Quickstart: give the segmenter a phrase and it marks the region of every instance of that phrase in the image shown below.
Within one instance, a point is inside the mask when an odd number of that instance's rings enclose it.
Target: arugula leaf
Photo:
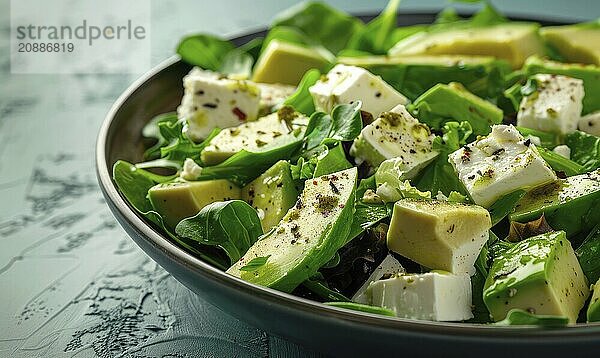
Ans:
[[[249,205],[241,200],[230,200],[232,201],[216,202],[205,206],[196,216],[182,220],[175,228],[175,232],[181,237],[198,242],[204,245],[217,246],[223,249],[229,257],[232,265],[238,261],[263,233],[261,223],[256,211]]]
[[[565,136],[565,143],[571,150],[571,160],[583,166],[585,171],[589,171],[600,168],[600,138],[580,131],[576,131]]]
[[[325,305],[346,309],[356,311],[381,315],[395,317],[396,315],[393,311],[386,308],[368,305],[351,302],[345,302],[339,301],[337,302],[324,302]]]
[[[599,222],[582,243],[575,251],[580,264],[585,275],[590,283],[596,283],[600,278],[600,260],[598,260],[598,254],[600,251],[600,224]]]
[[[391,34],[396,27],[397,17],[397,9],[401,0],[390,0],[384,10],[374,19],[365,26],[359,31],[355,32],[347,47],[349,49],[364,51],[374,54],[384,54],[396,43],[389,40]]]
[[[527,192],[523,189],[519,189],[503,196],[497,200],[490,206],[488,210],[490,213],[492,224],[494,226],[507,216],[515,207],[517,203]]]
[[[162,158],[182,163],[186,158],[190,158],[198,163],[202,164],[200,153],[221,130],[217,128],[213,129],[206,139],[202,142],[197,144],[187,137],[187,136],[184,132],[185,123],[181,121],[172,123],[168,122],[163,122],[158,124],[161,135],[167,140],[169,144],[160,148],[160,154]]]
[[[343,104],[335,106],[330,115],[322,112],[316,112],[310,117],[305,134],[307,152],[323,143],[328,139],[333,139],[335,144],[338,141],[352,141],[359,135],[362,129],[362,119],[360,109],[362,104],[361,101],[357,101],[352,104]]]
[[[335,9],[323,3],[319,2],[310,1],[301,3],[285,10],[277,15],[271,27],[280,26],[287,26],[295,28],[305,34],[310,38],[315,39],[325,47],[334,53],[336,53],[345,47],[354,33],[362,29],[364,25],[361,21],[350,15]]]
[[[494,325],[501,326],[524,325],[530,325],[548,327],[559,327],[567,325],[569,321],[567,317],[547,315],[540,315],[532,314],[521,309],[511,309],[508,313],[505,319],[501,321],[495,322]]]
[[[144,153],[144,159],[148,160],[155,159],[160,157],[160,148],[167,144],[168,140],[161,134],[159,127],[160,123],[173,123],[177,122],[178,118],[175,112],[166,113],[158,115],[153,118],[143,127],[142,131],[142,135],[147,138],[152,138],[156,140],[156,143],[147,149]]]
[[[225,57],[230,51],[234,49],[234,45],[230,42],[215,36],[206,34],[196,34],[194,35],[186,36],[178,44],[176,51],[185,62],[209,70],[216,71],[220,69]]]
[[[551,166],[553,170],[558,171],[564,172],[568,176],[572,176],[581,174],[585,172],[585,168],[583,166],[552,151],[541,147],[536,148],[544,160]]]
[[[261,266],[265,265],[271,255],[266,255],[268,256],[261,257],[257,257],[249,261],[247,264],[240,268],[240,271],[252,272],[257,270]]]
[[[283,105],[288,105],[292,107],[297,111],[306,115],[309,116],[315,112],[314,102],[308,89],[315,84],[319,79],[321,75],[318,69],[311,69],[305,73],[295,92],[284,101]]]

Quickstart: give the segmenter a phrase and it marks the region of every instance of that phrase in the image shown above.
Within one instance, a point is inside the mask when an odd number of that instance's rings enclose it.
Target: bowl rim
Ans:
[[[322,303],[247,282],[232,276],[204,262],[173,242],[145,220],[120,193],[112,178],[112,166],[108,164],[109,136],[115,117],[132,94],[167,68],[180,64],[182,61],[178,55],[174,55],[160,63],[134,81],[116,100],[106,115],[99,130],[95,150],[95,163],[97,180],[105,197],[119,213],[148,242],[158,248],[171,259],[231,289],[248,291],[254,295],[273,304],[282,305],[300,311],[304,314],[317,315],[341,320],[351,323],[356,323],[378,329],[387,329],[450,337],[463,337],[487,339],[533,338],[553,340],[558,337],[583,338],[600,334],[600,323],[588,323],[552,328],[533,326],[496,326],[488,324],[428,321],[385,316],[369,313],[344,309],[326,305]],[[228,37],[233,42],[251,38],[266,29],[265,28],[244,31],[238,35]],[[399,13],[399,15],[418,15],[431,14],[432,11],[412,11],[408,13]],[[537,19],[537,21],[570,21],[558,18]],[[355,16],[373,16],[369,13]],[[520,15],[513,18],[522,18]]]

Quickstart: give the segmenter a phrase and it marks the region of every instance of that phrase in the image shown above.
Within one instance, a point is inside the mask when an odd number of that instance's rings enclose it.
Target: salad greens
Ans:
[[[600,60],[593,49],[600,32],[597,23],[547,28],[528,22],[512,22],[487,2],[465,1],[480,7],[472,16],[461,17],[452,6],[439,13],[434,23],[397,27],[400,0],[391,0],[380,14],[367,23],[318,1],[303,2],[277,15],[266,35],[239,46],[213,35],[195,34],[184,37],[175,48],[182,60],[198,68],[185,80],[184,96],[177,111],[151,117],[142,131],[146,146],[142,163],[115,162],[113,180],[131,207],[175,244],[228,274],[343,309],[415,319],[507,325],[561,326],[586,320],[579,312],[585,307],[590,285],[600,279],[600,228],[597,199],[600,189],[600,89],[597,84]],[[529,276],[523,273],[532,257],[543,270]],[[578,53],[563,44],[578,40]],[[430,288],[445,287],[445,296]],[[575,293],[562,297],[565,288]]]

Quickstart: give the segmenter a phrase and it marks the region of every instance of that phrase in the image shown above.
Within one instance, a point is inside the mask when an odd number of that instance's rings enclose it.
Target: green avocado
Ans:
[[[511,71],[511,67],[507,62],[488,56],[443,55],[445,56],[404,56],[400,57],[378,56],[354,57],[338,57],[338,63],[362,67],[379,76],[397,90],[410,99],[414,100],[430,88],[439,83],[460,82],[471,92],[481,97],[490,98],[496,97],[502,92],[504,83],[503,77]]]
[[[591,172],[568,178],[535,188],[522,197],[516,205],[514,211],[509,216],[510,221],[524,223],[535,220],[544,215],[547,222],[553,229],[565,231],[570,239],[580,233],[588,233],[600,220],[600,169]]]
[[[593,286],[593,294],[590,301],[587,311],[587,322],[596,322],[600,321],[600,278]]]
[[[526,60],[523,69],[525,73],[529,76],[536,74],[553,74],[562,75],[583,80],[584,86],[585,96],[583,100],[583,106],[582,115],[591,113],[600,109],[600,67],[593,65],[587,65],[571,63],[564,63],[541,59],[539,56],[532,56]]]
[[[544,27],[540,31],[542,37],[562,55],[567,61],[574,62],[600,65],[600,23],[596,22],[584,23],[572,25]]]
[[[575,323],[579,312],[584,305],[589,293],[588,283],[572,248],[563,231],[556,231],[532,237],[517,243],[495,258],[490,269],[484,288],[483,295],[484,302],[488,308],[494,321],[499,321],[505,318],[510,309],[522,309],[534,314],[563,316],[568,318],[570,323]]]
[[[276,163],[264,173],[243,188],[241,192],[242,199],[257,210],[261,219],[263,231],[266,232],[274,226],[279,223],[280,220],[294,204],[296,201],[298,194],[295,184],[291,176],[290,165],[287,161],[282,160]]]
[[[477,55],[492,56],[508,61],[515,69],[520,68],[527,57],[536,54],[545,54],[545,49],[542,40],[538,33],[539,25],[534,23],[510,22],[496,25],[476,28],[461,28],[442,31],[422,32],[417,33],[399,41],[388,52],[390,56],[423,55]]]
[[[275,40],[271,40],[258,59],[253,73],[252,80],[256,82],[285,84],[294,86],[298,85],[305,72],[314,67],[324,73],[330,65],[330,62],[321,54],[316,50],[296,44]]]
[[[476,96],[467,90],[460,83],[452,82],[449,84],[437,84],[415,100],[413,104],[409,106],[409,111],[422,122],[435,129],[441,129],[444,123],[448,121],[467,121],[472,125],[474,135],[486,135],[490,133],[492,125],[501,123],[503,118],[503,111],[491,103],[481,98]]]
[[[230,182],[224,179],[219,180],[197,181],[176,181],[168,183],[158,184],[148,190],[148,197],[153,207],[163,218],[167,226],[174,228],[182,219],[196,215],[203,207],[214,202],[223,201],[241,198],[241,189]]]
[[[307,180],[303,191],[295,205],[282,219],[279,224],[257,241],[238,262],[228,269],[227,273],[246,281],[286,292],[290,292],[302,282],[316,274],[319,268],[331,260],[337,251],[343,246],[350,231],[354,206],[357,168],[342,171]]]

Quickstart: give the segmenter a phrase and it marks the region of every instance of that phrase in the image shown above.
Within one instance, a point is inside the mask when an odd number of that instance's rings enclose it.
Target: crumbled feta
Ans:
[[[371,304],[372,298],[368,289],[370,284],[376,281],[393,276],[404,273],[405,270],[398,260],[391,255],[389,253],[384,260],[380,264],[370,275],[365,282],[357,291],[352,298],[353,303],[354,302],[365,304]]]
[[[280,105],[290,96],[295,92],[296,88],[297,87],[289,85],[281,84],[277,84],[255,83],[260,90],[260,114],[265,115],[271,113],[273,109]]]
[[[309,90],[313,98],[316,109],[329,113],[336,104],[351,103],[358,100],[362,102],[362,110],[369,112],[375,117],[379,116],[382,112],[390,110],[399,104],[404,104],[408,103],[408,99],[388,84],[380,77],[374,75],[365,69],[360,67],[338,64],[332,69],[315,84]]]
[[[449,159],[460,179],[470,193],[476,204],[487,207],[493,204],[498,198],[515,190],[529,188],[556,180],[557,178],[555,173],[540,155],[535,146],[530,140],[525,140],[521,134],[511,125],[495,125],[488,136],[469,144],[449,155]]]
[[[440,271],[436,271],[427,273],[399,275],[395,277],[374,282],[369,287],[373,305],[387,308],[395,312],[398,317],[437,321],[460,321],[469,319],[473,317],[471,310],[472,300],[472,293],[470,279],[467,274],[455,275]]]
[[[243,122],[256,120],[258,114],[260,99],[260,90],[253,82],[239,79],[232,79],[211,71],[206,71],[196,67],[183,79],[184,89],[184,95],[181,103],[177,110],[179,118],[187,121],[186,132],[191,139],[198,141],[206,138],[215,127],[226,128],[238,125]]]
[[[190,158],[186,158],[184,162],[182,172],[181,170],[180,176],[182,179],[190,181],[197,180],[200,176],[202,172],[203,168],[197,164],[194,160]]]
[[[532,77],[537,81],[537,90],[530,95],[526,96],[522,99],[517,117],[517,125],[520,126],[560,134],[567,134],[576,130],[580,118],[583,105],[584,89],[582,80],[559,75],[538,74]]]
[[[566,145],[559,145],[554,148],[553,151],[554,152],[566,158],[566,159],[570,159],[571,151],[571,149]]]
[[[600,111],[597,111],[584,116],[579,120],[578,127],[579,130],[595,136],[600,136]]]

